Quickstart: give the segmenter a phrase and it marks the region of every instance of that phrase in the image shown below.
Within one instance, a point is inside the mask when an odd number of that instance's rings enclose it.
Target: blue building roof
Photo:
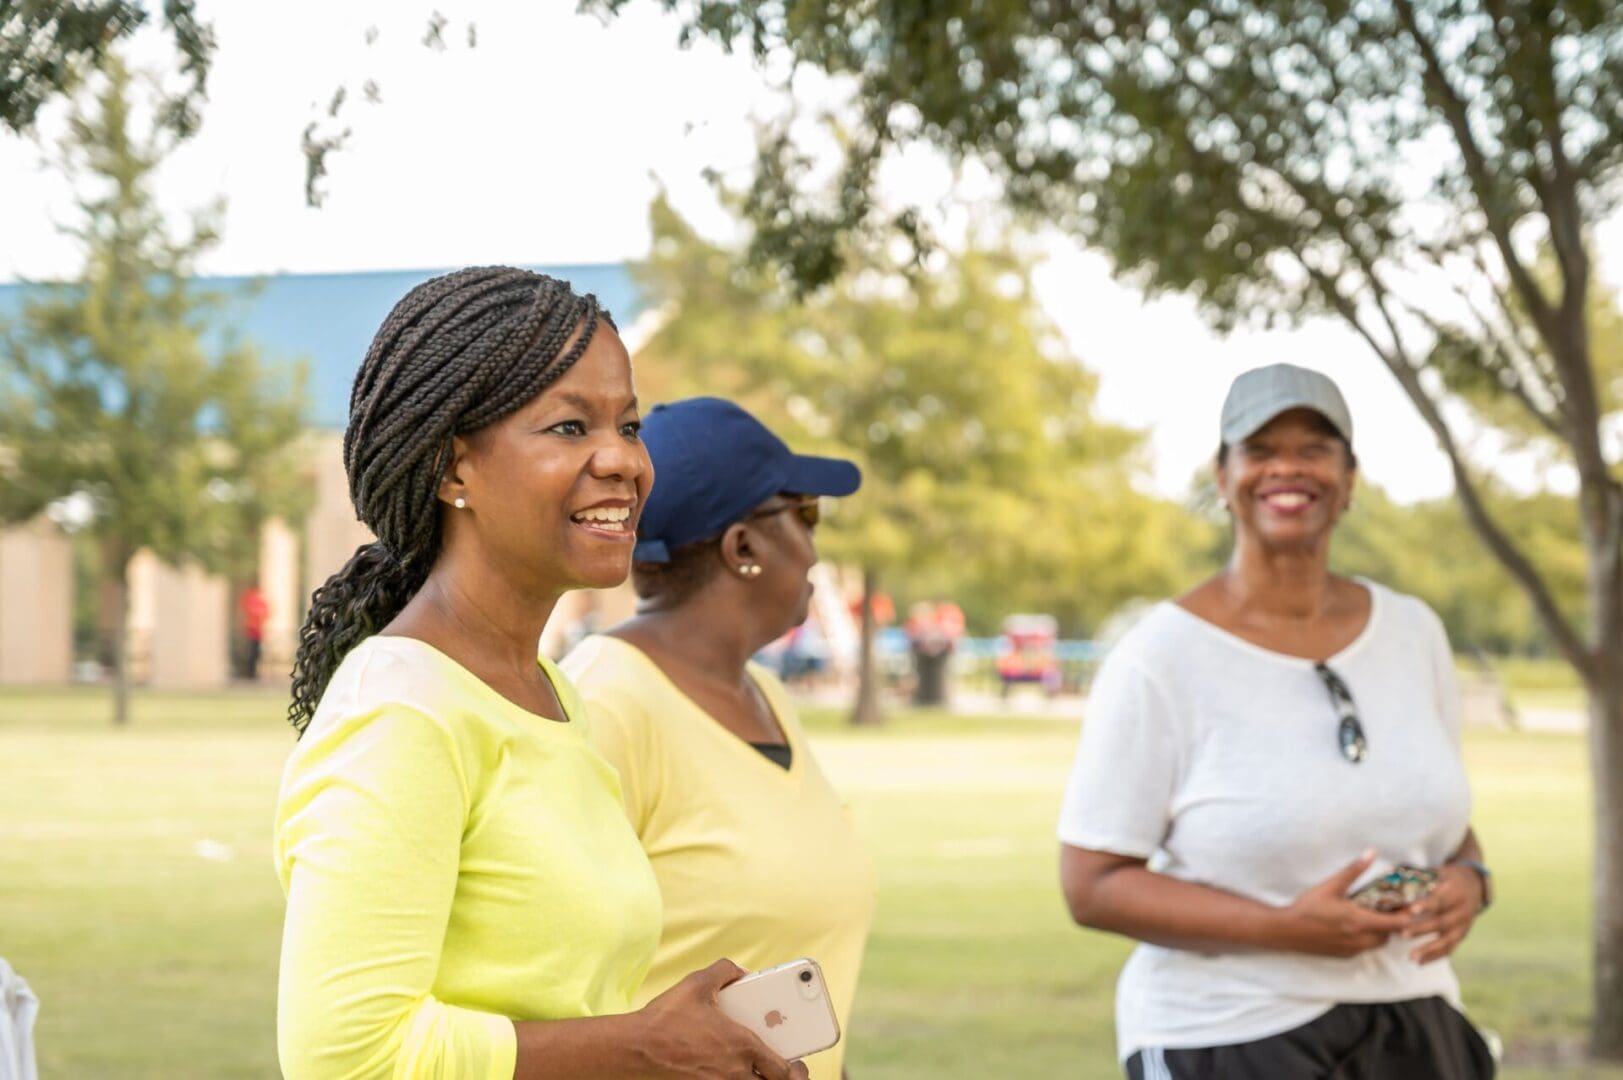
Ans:
[[[226,292],[241,291],[241,318],[236,327],[241,339],[255,343],[267,360],[292,362],[304,358],[309,366],[310,423],[320,428],[341,429],[345,423],[353,378],[377,328],[392,307],[410,288],[446,270],[412,270],[344,273],[201,278],[198,284]],[[631,324],[645,305],[625,264],[532,265],[533,270],[569,281],[577,291],[594,293],[622,327]],[[0,318],[19,310],[27,285],[0,285]]]

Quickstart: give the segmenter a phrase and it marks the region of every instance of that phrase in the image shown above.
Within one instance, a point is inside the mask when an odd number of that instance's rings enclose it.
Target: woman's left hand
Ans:
[[[1451,863],[1440,866],[1438,884],[1427,896],[1415,903],[1411,910],[1415,921],[1403,932],[1406,938],[1416,938],[1431,934],[1437,934],[1435,939],[1411,951],[1410,957],[1418,963],[1425,964],[1449,956],[1465,938],[1484,904],[1484,887],[1481,877],[1470,867]]]

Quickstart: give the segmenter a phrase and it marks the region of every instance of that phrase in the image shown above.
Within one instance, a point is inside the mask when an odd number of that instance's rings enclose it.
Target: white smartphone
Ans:
[[[838,1023],[821,969],[814,960],[802,958],[749,974],[721,989],[717,998],[719,1006],[726,1015],[755,1032],[773,1050],[788,1059],[799,1059],[834,1046],[840,1038]]]

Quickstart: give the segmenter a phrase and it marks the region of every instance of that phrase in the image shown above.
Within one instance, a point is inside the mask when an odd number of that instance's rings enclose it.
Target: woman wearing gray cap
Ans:
[[[1234,551],[1228,567],[1175,601],[1160,604],[1115,647],[1093,684],[1084,731],[1059,823],[1062,887],[1076,922],[1139,939],[1117,985],[1118,1052],[1130,1078],[1368,1078],[1446,1080],[1492,1076],[1492,1055],[1460,1010],[1459,987],[1448,960],[1490,898],[1489,876],[1469,823],[1470,795],[1460,755],[1458,699],[1449,645],[1439,620],[1421,601],[1328,570],[1330,536],[1351,499],[1356,469],[1349,412],[1334,382],[1315,372],[1280,363],[1236,378],[1223,407],[1216,483],[1234,523]]]
[[[695,398],[657,407],[645,415],[641,435],[658,476],[639,523],[632,577],[640,602],[635,618],[580,643],[562,662],[589,706],[594,743],[619,771],[631,821],[653,866],[663,900],[664,930],[638,1001],[652,998],[684,976],[693,957],[727,957],[753,970],[806,956],[819,962],[841,1027],[846,1024],[875,902],[874,870],[850,817],[809,752],[783,685],[750,657],[808,617],[819,496],[847,496],[859,488],[860,472],[848,461],[796,454],[743,408],[719,398]],[[839,1080],[845,1047],[839,1044],[804,1061],[813,1080]]]

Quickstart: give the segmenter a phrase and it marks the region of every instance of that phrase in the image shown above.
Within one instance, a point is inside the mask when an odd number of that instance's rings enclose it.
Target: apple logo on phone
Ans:
[[[787,1018],[778,1010],[771,1010],[766,1015],[764,1019],[766,1026],[770,1029],[781,1025],[786,1022]]]

